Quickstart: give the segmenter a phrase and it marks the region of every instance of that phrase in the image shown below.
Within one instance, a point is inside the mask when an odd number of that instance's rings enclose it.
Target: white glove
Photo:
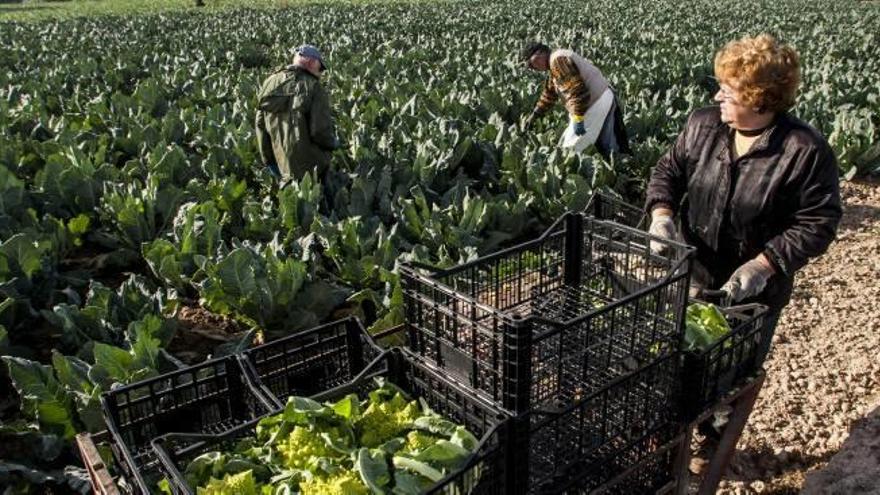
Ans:
[[[676,234],[676,230],[674,222],[671,215],[668,210],[657,208],[652,213],[652,221],[649,230],[649,234],[669,240],[673,240]],[[652,240],[650,240],[650,251],[655,254],[663,254],[668,247],[666,244]]]
[[[733,301],[736,302],[759,295],[765,289],[768,279],[773,275],[774,271],[772,267],[762,254],[755,258],[745,263],[735,270],[728,281],[720,289],[726,291]]]

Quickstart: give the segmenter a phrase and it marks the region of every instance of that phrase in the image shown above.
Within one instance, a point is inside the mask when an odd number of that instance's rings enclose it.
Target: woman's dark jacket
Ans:
[[[746,154],[733,158],[733,130],[720,120],[720,109],[716,106],[694,111],[672,147],[653,170],[647,192],[646,209],[650,212],[659,202],[668,205],[678,214],[684,241],[698,248],[692,278],[692,285],[716,290],[726,282],[736,268],[763,252],[775,266],[777,273],[770,279],[764,292],[753,300],[768,305],[771,311],[778,310],[787,304],[791,296],[794,274],[807,263],[808,259],[824,253],[834,238],[842,212],[839,190],[839,171],[834,154],[826,140],[811,126],[788,114],[779,114]]]

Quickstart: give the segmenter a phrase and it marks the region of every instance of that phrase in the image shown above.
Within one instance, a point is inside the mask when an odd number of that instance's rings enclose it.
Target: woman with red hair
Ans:
[[[791,297],[794,275],[813,257],[823,254],[834,238],[842,212],[836,159],[826,139],[815,129],[787,112],[794,105],[800,80],[797,51],[766,34],[730,42],[716,54],[714,68],[720,87],[714,98],[718,105],[694,111],[670,151],[657,162],[648,185],[646,207],[652,217],[650,233],[667,239],[676,236],[676,216],[683,240],[697,249],[691,284],[698,289],[724,289],[735,301],[758,302],[768,306],[766,338],[758,358],[764,360],[780,313]]]

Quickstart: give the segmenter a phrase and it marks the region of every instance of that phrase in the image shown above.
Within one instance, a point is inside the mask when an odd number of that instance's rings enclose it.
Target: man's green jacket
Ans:
[[[321,86],[319,79],[303,68],[288,66],[270,76],[263,84],[259,93],[255,127],[261,158],[266,165],[276,164],[283,177],[300,179],[314,168],[322,176],[330,164],[331,152],[337,145],[328,92]]]

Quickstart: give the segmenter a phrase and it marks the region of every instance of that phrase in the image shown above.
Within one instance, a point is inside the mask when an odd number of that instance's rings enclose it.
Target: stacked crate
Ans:
[[[515,472],[523,474],[516,484],[531,493],[579,493],[593,490],[612,482],[633,488],[629,481],[612,478],[667,452],[661,448],[679,440],[679,351],[693,249],[680,244],[651,237],[643,231],[578,213],[567,213],[537,239],[444,271],[409,265],[402,268],[408,335],[407,351],[459,381],[515,418],[521,448]],[[674,481],[671,467],[659,468],[657,477],[636,470],[633,476],[650,484],[632,492],[656,492],[654,483]],[[648,246],[651,240],[667,243],[666,255],[654,255]]]
[[[754,303],[734,305],[723,291],[713,290],[699,290],[690,302],[714,303],[728,322],[731,331],[706,349],[682,351],[681,374],[683,417],[690,421],[706,413],[716,405],[720,399],[742,386],[761,371],[763,363],[760,349],[765,348],[772,335],[765,323],[766,306]],[[596,193],[591,199],[585,211],[593,217],[612,221],[643,230],[649,229],[649,217],[644,210],[605,193]]]

